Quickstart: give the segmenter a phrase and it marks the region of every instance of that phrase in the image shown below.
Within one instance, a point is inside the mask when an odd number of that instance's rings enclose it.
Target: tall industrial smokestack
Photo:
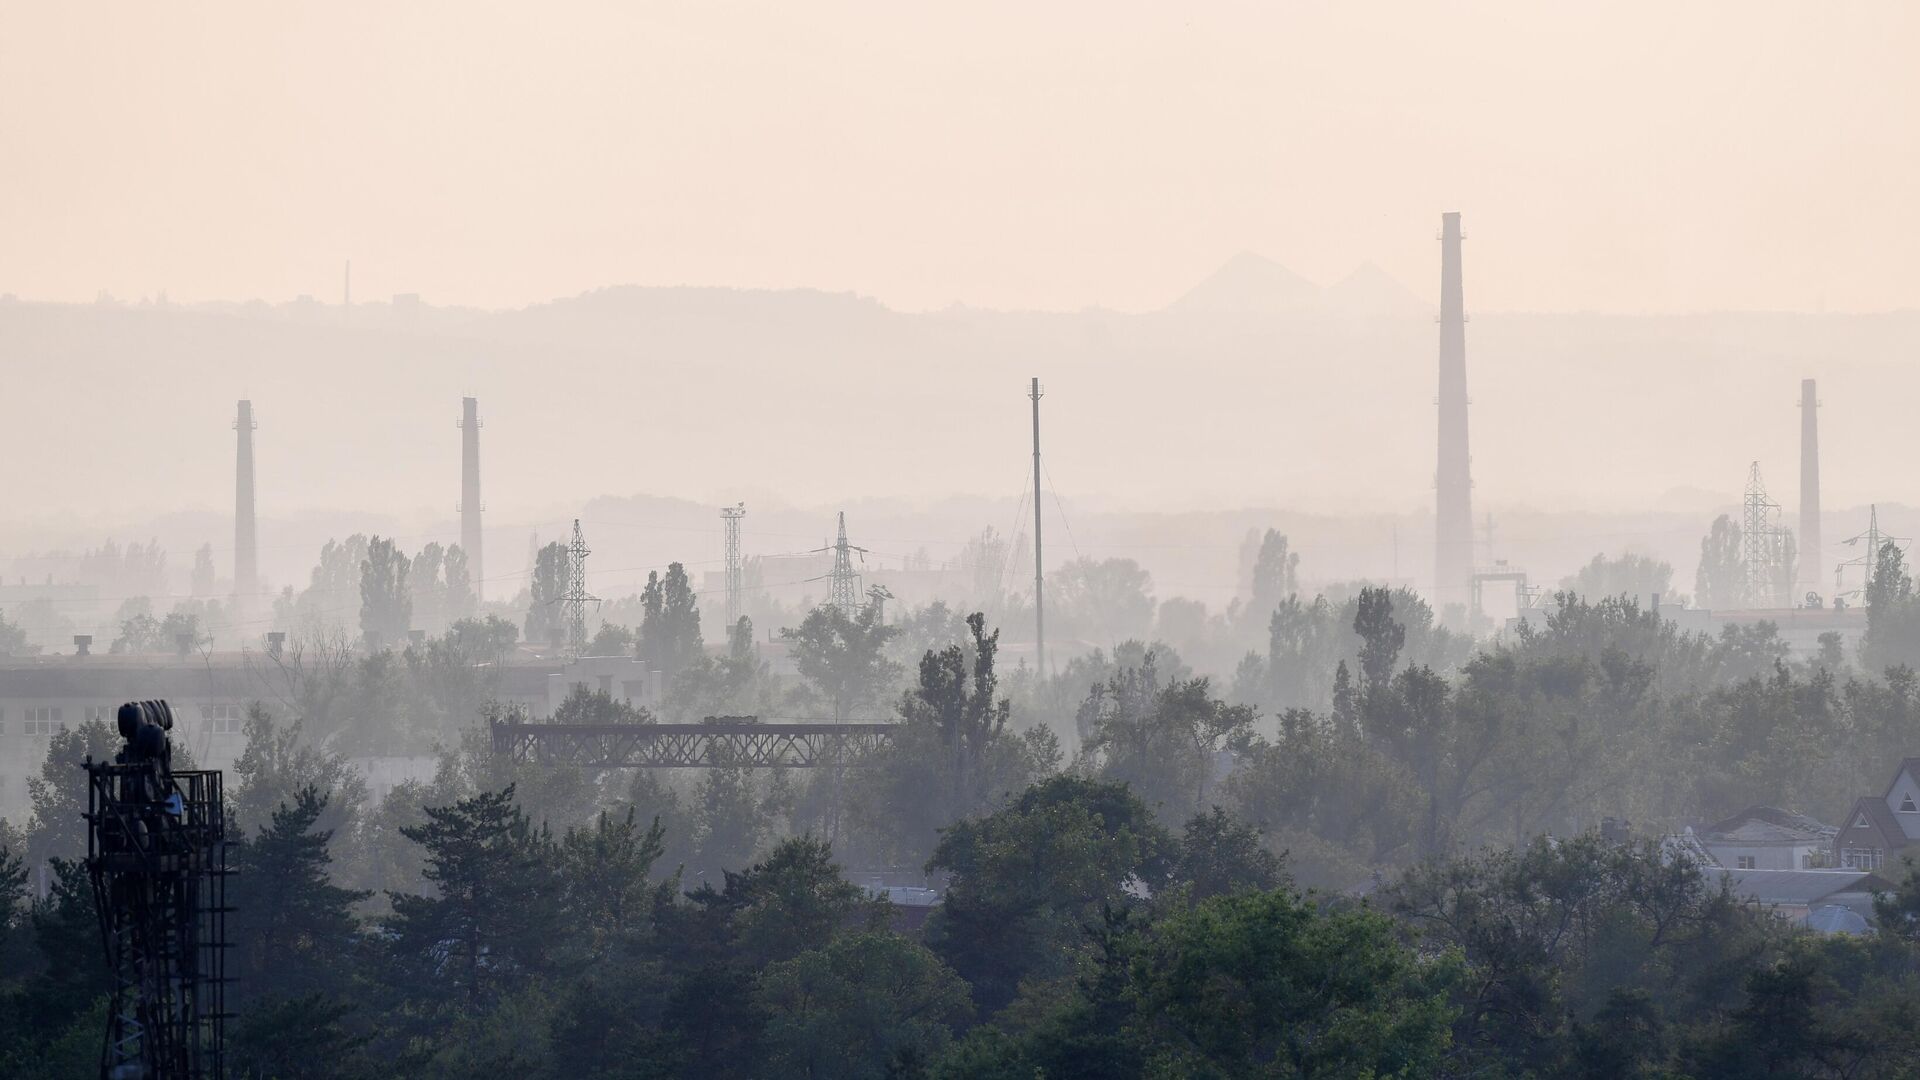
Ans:
[[[258,590],[253,435],[256,426],[250,400],[239,400],[234,425],[237,435],[234,564],[234,596],[244,610]]]
[[[1798,579],[1802,592],[1818,592],[1822,589],[1823,569],[1820,524],[1820,482],[1816,383],[1814,379],[1802,379],[1802,429],[1798,565]]]
[[[1436,561],[1435,594],[1437,606],[1468,601],[1473,567],[1473,541],[1464,330],[1460,213],[1443,213],[1440,338],[1438,384],[1438,448],[1436,478]]]
[[[461,516],[461,546],[466,555],[476,597],[484,600],[484,575],[483,571],[479,455],[479,420],[477,414],[477,399],[465,396],[462,400],[462,418],[460,424],[463,434],[462,491],[459,509]]]

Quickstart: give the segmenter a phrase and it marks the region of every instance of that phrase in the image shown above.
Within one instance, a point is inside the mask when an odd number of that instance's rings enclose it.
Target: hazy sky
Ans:
[[[1371,259],[1430,299],[1438,212],[1463,210],[1470,242],[1469,305],[1484,310],[1891,309],[1920,299],[1920,7],[1911,3],[1117,4],[579,4],[373,3],[32,4],[9,0],[0,16],[0,290],[48,300],[168,293],[173,299],[339,297],[342,261],[352,258],[357,297],[417,291],[433,302],[511,307],[612,283],[808,286],[870,294],[895,307],[1158,308],[1244,247],[1326,282]]]

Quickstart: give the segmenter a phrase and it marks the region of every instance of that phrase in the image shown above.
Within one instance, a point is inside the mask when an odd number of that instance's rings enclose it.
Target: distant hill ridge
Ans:
[[[1429,306],[1407,287],[1371,262],[1365,263],[1330,286],[1319,286],[1269,258],[1243,249],[1166,309],[1182,313],[1341,314],[1361,316],[1417,316],[1429,314]]]

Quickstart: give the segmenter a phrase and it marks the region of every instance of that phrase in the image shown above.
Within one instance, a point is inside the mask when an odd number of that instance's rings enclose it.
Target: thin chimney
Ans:
[[[1820,592],[1824,572],[1820,524],[1820,482],[1816,380],[1808,378],[1802,380],[1802,412],[1798,571],[1798,578],[1803,592]]]
[[[1460,213],[1443,213],[1440,338],[1438,381],[1438,436],[1436,482],[1436,561],[1435,594],[1437,606],[1468,601],[1473,569],[1473,537],[1464,326]]]
[[[482,552],[481,499],[479,453],[479,421],[477,411],[477,399],[463,396],[461,425],[463,457],[461,500],[459,507],[461,515],[461,546],[466,555],[476,597],[484,600],[484,575]]]
[[[258,589],[253,434],[256,427],[250,400],[239,400],[234,425],[237,435],[234,564],[234,595],[242,610],[247,609]]]

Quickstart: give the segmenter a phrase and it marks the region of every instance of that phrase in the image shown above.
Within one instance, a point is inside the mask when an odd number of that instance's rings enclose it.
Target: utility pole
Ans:
[[[1042,677],[1046,674],[1043,597],[1042,499],[1041,494],[1042,476],[1039,403],[1043,394],[1038,380],[1035,376],[1031,381],[1030,398],[1032,405],[1033,448],[1034,548],[1035,565],[1034,569],[1036,648],[1036,667]]]
[[[724,565],[727,632],[729,636],[743,614],[743,570],[741,552],[741,520],[746,514],[743,502],[731,507],[724,507],[719,511],[724,524]]]

